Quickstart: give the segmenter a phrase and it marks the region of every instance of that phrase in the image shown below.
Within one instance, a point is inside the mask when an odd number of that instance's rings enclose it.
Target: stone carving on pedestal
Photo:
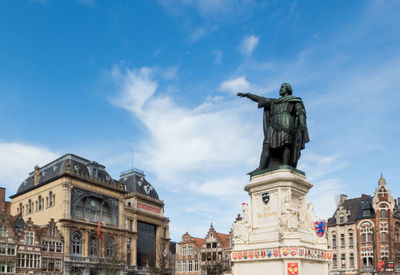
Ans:
[[[286,190],[283,195],[284,199],[283,207],[282,207],[280,219],[281,231],[280,230],[281,237],[291,233],[297,231],[299,223],[298,216],[298,211],[296,207],[292,204],[291,199],[291,195],[290,190]]]
[[[247,244],[249,240],[249,234],[251,230],[251,224],[249,215],[248,210],[248,205],[244,203],[242,205],[243,218],[237,220],[233,225],[233,234],[234,242],[239,244]]]

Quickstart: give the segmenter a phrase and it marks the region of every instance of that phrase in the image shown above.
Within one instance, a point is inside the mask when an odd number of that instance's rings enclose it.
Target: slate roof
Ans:
[[[16,194],[9,197],[13,198],[55,180],[65,172],[67,163],[72,171],[77,172],[82,176],[86,176],[110,184],[110,186],[119,186],[118,181],[113,179],[106,171],[104,166],[96,162],[88,160],[73,154],[67,154],[47,164],[40,168],[40,172],[37,184],[34,185],[35,171],[31,172],[28,178],[21,183]],[[156,199],[159,199],[158,195],[154,188],[144,177],[144,173],[137,170],[131,170],[126,173],[121,174],[121,178],[125,184],[128,192],[137,192]]]
[[[331,218],[328,219],[328,226],[336,225],[337,223],[336,218],[336,214],[339,209],[340,206],[344,206],[343,207],[346,212],[350,212],[350,215],[349,215],[346,223],[352,223],[356,222],[356,220],[364,218],[368,218],[375,217],[375,213],[372,206],[372,197],[364,194],[360,197],[350,199],[346,199],[336,210],[334,214]],[[363,216],[363,210],[367,209],[371,210],[370,211],[371,215],[367,216]]]
[[[159,200],[158,194],[157,193],[153,186],[145,179],[145,176],[143,172],[136,169],[132,169],[125,172],[121,173],[120,179],[125,183],[126,189],[129,193],[134,192],[140,193],[142,194],[153,198]]]

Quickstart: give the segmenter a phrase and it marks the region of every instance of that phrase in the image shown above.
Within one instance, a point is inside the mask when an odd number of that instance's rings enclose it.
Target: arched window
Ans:
[[[107,236],[106,245],[106,257],[112,258],[113,256],[114,258],[114,241],[113,237],[109,236],[108,238]]]
[[[337,244],[336,243],[336,234],[333,234],[332,237],[332,247],[335,248]]]
[[[349,237],[349,246],[353,246],[354,244],[354,240],[353,231],[351,230],[350,229],[348,233]]]
[[[361,242],[363,243],[372,242],[373,240],[372,229],[372,225],[368,223],[365,223],[361,225]]]
[[[76,255],[81,255],[82,253],[82,238],[80,233],[76,231],[71,234],[71,254]]]
[[[90,236],[89,241],[89,256],[97,256],[98,254],[98,243],[97,241],[96,234],[94,234]]]

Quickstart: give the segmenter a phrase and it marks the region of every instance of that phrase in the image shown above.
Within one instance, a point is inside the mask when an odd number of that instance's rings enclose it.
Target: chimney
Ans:
[[[0,187],[0,212],[6,211],[5,210],[5,193],[6,189],[2,187]]]
[[[343,194],[340,194],[340,198],[339,205],[342,205],[345,200],[347,199],[347,195]]]

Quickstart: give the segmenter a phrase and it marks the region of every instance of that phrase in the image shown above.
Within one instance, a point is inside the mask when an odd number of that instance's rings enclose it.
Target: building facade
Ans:
[[[16,232],[15,232],[12,218],[9,212],[9,207],[6,206],[10,203],[5,201],[5,188],[0,187],[0,274],[15,274],[16,270],[17,256],[16,252],[17,242]]]
[[[157,271],[163,272],[168,270],[168,261],[164,259],[163,252],[169,243],[169,219],[163,216],[164,202],[160,200],[154,187],[146,180],[143,172],[136,170],[130,170],[122,173],[119,180],[114,180],[106,171],[104,166],[72,154],[67,154],[40,168],[38,166],[20,186],[16,194],[12,196],[10,211],[13,216],[19,216],[25,220],[29,219],[35,224],[42,226],[48,224],[50,217],[54,219],[45,230],[39,232],[43,242],[38,245],[43,249],[41,268],[45,270],[58,268],[58,257],[50,257],[53,249],[60,250],[54,238],[59,232],[64,241],[60,252],[63,259],[62,270],[63,274],[147,274]]]
[[[195,275],[226,274],[230,274],[231,270],[230,260],[231,244],[231,235],[216,232],[212,224],[211,225],[208,232],[204,239],[192,237],[189,233],[185,233],[182,237],[182,240],[176,245],[176,270],[175,274],[180,275]]]
[[[330,274],[375,274],[375,272],[379,272],[392,270],[400,272],[400,215],[399,200],[394,199],[387,188],[385,179],[381,176],[378,182],[378,186],[373,196],[363,194],[361,197],[349,199],[343,193],[340,197],[338,205],[334,215],[328,221],[328,240],[329,246],[333,251],[333,258],[330,267]]]

